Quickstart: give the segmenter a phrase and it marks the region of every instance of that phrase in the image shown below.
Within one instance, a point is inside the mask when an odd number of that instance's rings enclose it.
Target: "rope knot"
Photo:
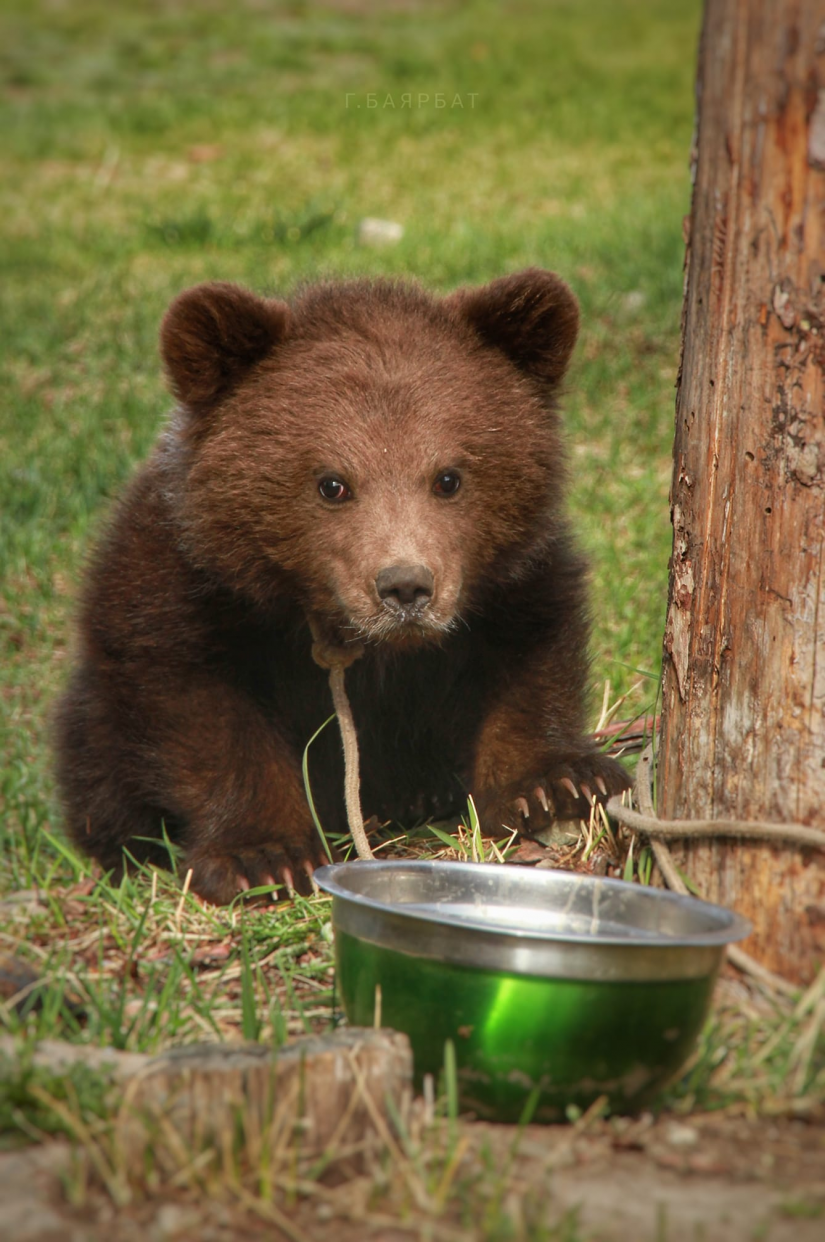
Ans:
[[[345,669],[352,665],[363,653],[364,648],[360,643],[347,646],[330,644],[324,640],[314,636],[311,652],[314,662],[322,668],[330,671],[337,668]]]

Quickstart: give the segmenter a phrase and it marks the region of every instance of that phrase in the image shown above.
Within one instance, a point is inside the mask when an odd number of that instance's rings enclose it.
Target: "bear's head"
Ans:
[[[166,461],[178,474],[173,488],[184,548],[193,561],[267,611],[286,593],[301,604],[307,617],[340,640],[405,643],[442,637],[490,591],[516,581],[557,536],[564,470],[554,402],[576,339],[579,315],[574,295],[557,275],[532,269],[438,299],[412,285],[380,280],[322,284],[306,290],[291,303],[260,298],[232,284],[205,284],[186,291],[172,303],[160,330],[163,360],[179,407],[167,440]]]

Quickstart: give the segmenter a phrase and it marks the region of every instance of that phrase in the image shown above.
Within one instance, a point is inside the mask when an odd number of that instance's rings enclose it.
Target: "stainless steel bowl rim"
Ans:
[[[333,927],[367,943],[415,957],[510,973],[592,981],[645,982],[702,978],[718,970],[725,944],[746,936],[751,926],[736,913],[697,899],[620,881],[568,872],[528,869],[517,865],[402,860],[334,864],[315,871],[319,886],[333,896]],[[455,892],[478,894],[479,886],[489,899],[497,893],[530,903],[528,914],[541,902],[580,922],[600,907],[641,910],[647,919],[704,924],[704,930],[664,934],[638,927],[638,935],[603,933],[591,924],[586,933],[494,924],[487,919],[456,911]],[[408,901],[416,886],[426,893],[428,886],[443,892],[439,903]],[[401,900],[386,896],[394,886]]]

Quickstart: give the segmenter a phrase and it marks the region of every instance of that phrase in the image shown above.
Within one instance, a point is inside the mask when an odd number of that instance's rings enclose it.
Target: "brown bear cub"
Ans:
[[[568,287],[553,273],[531,269],[438,299],[411,284],[368,280],[312,286],[289,304],[217,282],[190,289],[173,301],[160,330],[162,357],[179,406],[121,503],[89,571],[81,620],[81,657],[58,714],[58,776],[71,836],[107,868],[122,868],[124,850],[137,859],[164,860],[163,830],[182,847],[196,893],[221,904],[249,886],[278,882],[306,890],[323,853],[303,792],[301,757],[307,740],[332,711],[327,674],[312,658],[312,630],[326,645],[360,654],[345,676],[360,743],[363,814],[408,825],[461,812],[472,792],[485,830],[536,832],[554,818],[586,813],[590,796],[606,797],[629,784],[622,766],[595,750],[584,734],[587,637],[584,564],[571,543],[562,503],[565,469],[555,401],[577,334],[578,306]],[[346,830],[340,738],[330,725],[310,748],[309,775],[321,822],[330,831]]]

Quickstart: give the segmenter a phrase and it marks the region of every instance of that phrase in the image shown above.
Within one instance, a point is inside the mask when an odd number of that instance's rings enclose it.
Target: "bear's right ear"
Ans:
[[[185,290],[171,304],[162,322],[160,333],[161,354],[173,393],[184,405],[204,408],[231,390],[246,370],[265,357],[286,334],[290,313],[287,304],[274,300],[264,300],[233,284],[213,281]]]

